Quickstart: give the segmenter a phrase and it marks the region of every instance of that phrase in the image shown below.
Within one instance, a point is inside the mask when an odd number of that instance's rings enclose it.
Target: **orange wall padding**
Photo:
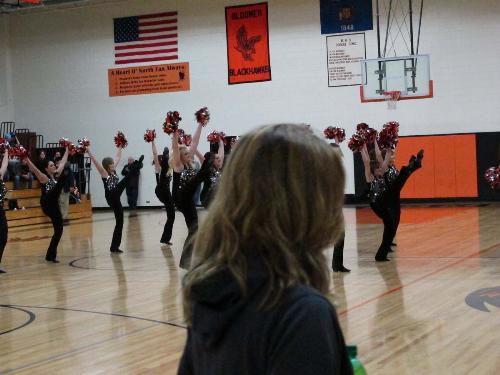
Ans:
[[[396,157],[396,164],[399,168],[407,164],[411,155],[415,155],[420,148],[425,150],[422,168],[414,173],[407,182],[401,193],[401,198],[443,198],[478,197],[477,184],[476,138],[474,134],[461,135],[425,136],[411,137],[403,137],[399,139]]]

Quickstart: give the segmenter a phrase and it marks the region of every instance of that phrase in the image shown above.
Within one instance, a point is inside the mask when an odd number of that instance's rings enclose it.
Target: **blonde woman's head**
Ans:
[[[183,145],[179,146],[179,151],[181,163],[184,165],[191,165],[192,161],[192,157],[189,151],[188,147],[184,146],[186,145]]]
[[[270,306],[277,302],[285,288],[295,283],[304,283],[326,293],[329,285],[329,273],[323,251],[334,243],[343,228],[342,211],[345,175],[340,156],[332,147],[301,125],[280,124],[262,127],[242,137],[232,153],[224,170],[219,187],[207,215],[200,225],[194,245],[194,255],[192,268],[184,279],[185,309],[188,323],[191,315],[190,296],[191,286],[223,268],[229,268],[245,293],[247,258],[258,258],[264,264],[270,279],[268,293],[262,306]]]

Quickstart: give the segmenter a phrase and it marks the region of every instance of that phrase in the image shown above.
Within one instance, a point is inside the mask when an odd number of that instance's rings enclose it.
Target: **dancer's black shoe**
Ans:
[[[56,259],[57,258],[51,259],[46,258],[44,259],[48,262],[56,263],[60,263],[60,261]]]
[[[110,252],[115,253],[123,253],[123,251],[119,249],[111,249]]]
[[[350,272],[352,271],[348,269],[342,265],[338,267],[333,267],[333,272],[341,272],[345,273]]]
[[[4,273],[8,273],[7,272],[1,269],[0,270],[0,274]]]
[[[410,158],[410,162],[408,166],[408,167],[412,172],[417,170],[422,167],[422,160],[424,156],[424,150],[421,149],[417,154],[417,157],[413,156]]]
[[[386,257],[377,257],[376,255],[375,260],[378,262],[386,262],[391,260]]]

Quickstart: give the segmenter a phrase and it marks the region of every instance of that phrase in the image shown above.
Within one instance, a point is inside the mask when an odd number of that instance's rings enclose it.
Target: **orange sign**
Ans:
[[[271,71],[269,51],[268,18],[268,10],[267,3],[260,3],[258,4],[226,7],[226,22],[227,44],[228,66],[228,83],[232,84],[252,82],[267,81],[271,80]]]
[[[189,62],[181,63],[147,66],[143,66],[114,69],[108,69],[109,97],[117,96],[137,95],[167,92],[186,91],[190,91]]]

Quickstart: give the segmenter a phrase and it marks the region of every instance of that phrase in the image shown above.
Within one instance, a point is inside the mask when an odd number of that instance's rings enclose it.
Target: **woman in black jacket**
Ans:
[[[184,309],[188,327],[188,338],[178,371],[179,375],[198,374],[233,374],[320,375],[353,374],[335,309],[326,296],[329,291],[329,272],[324,251],[335,242],[342,230],[342,212],[345,175],[340,157],[329,145],[302,126],[283,124],[259,128],[243,137],[237,146],[224,170],[217,193],[196,235],[192,265],[184,280]],[[324,173],[325,164],[329,166],[330,173]]]

